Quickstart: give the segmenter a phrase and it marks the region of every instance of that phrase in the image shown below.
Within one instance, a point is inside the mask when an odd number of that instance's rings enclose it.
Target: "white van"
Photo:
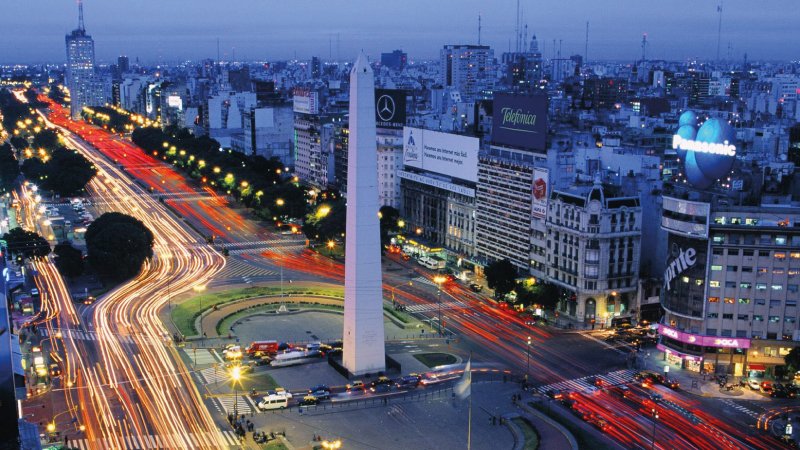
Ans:
[[[282,395],[271,395],[263,397],[262,401],[257,404],[258,408],[263,411],[270,410],[280,409],[284,409],[288,407],[288,396]]]

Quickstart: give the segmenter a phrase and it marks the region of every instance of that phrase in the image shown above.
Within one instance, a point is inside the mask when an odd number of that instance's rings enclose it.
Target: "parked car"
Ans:
[[[362,393],[366,391],[366,385],[362,382],[364,381],[356,380],[351,383],[346,385],[346,392],[350,393],[355,392],[360,392]]]
[[[391,385],[392,383],[391,379],[385,376],[380,376],[379,378],[371,383],[371,387],[375,387],[379,385]]]
[[[676,390],[680,387],[680,383],[676,380],[671,378],[665,378],[661,383],[665,386],[670,388],[671,389]]]
[[[391,391],[393,386],[394,385],[388,384],[376,384],[370,388],[370,391],[374,393],[386,393]]]
[[[772,392],[773,388],[773,383],[770,381],[762,381],[761,384],[761,391],[765,393],[769,393]]]
[[[323,385],[317,385],[312,387],[308,390],[310,394],[316,397],[321,400],[330,398],[331,393],[330,389],[327,385],[321,384]]]
[[[320,403],[320,399],[313,395],[307,395],[303,397],[303,398],[299,403],[300,406],[311,406],[316,405]]]
[[[761,385],[759,380],[750,378],[752,379],[748,379],[747,383],[748,387],[752,390],[760,390]]]
[[[405,377],[398,378],[395,382],[395,384],[398,389],[412,389],[417,387],[419,383],[419,378],[416,376],[403,376]]]

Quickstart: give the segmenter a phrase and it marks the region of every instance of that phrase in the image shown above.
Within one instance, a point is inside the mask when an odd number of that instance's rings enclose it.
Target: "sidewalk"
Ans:
[[[650,348],[642,351],[646,356],[639,359],[644,362],[643,369],[663,373],[665,366],[669,366],[668,376],[678,381],[683,391],[698,396],[720,398],[735,398],[756,401],[765,401],[770,399],[751,390],[747,387],[738,387],[738,377],[730,377],[728,382],[736,384],[737,388],[730,391],[720,387],[713,375],[709,374],[704,375],[685,369],[681,369],[678,365],[668,363],[664,358],[664,353],[654,348]]]

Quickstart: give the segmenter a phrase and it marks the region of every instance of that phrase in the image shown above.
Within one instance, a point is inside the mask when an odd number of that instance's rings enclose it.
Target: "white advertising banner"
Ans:
[[[535,168],[533,174],[532,197],[532,216],[542,219],[546,218],[549,193],[549,170],[542,168]]]
[[[479,138],[458,135],[410,127],[404,127],[403,137],[404,141],[404,165],[477,183],[477,170],[479,143]]]

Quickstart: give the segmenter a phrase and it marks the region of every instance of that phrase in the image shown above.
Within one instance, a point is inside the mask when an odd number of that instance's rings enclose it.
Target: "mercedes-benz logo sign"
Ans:
[[[391,120],[394,116],[395,112],[395,103],[393,99],[390,95],[383,95],[378,99],[377,106],[377,112],[379,117],[382,121],[387,122]]]

